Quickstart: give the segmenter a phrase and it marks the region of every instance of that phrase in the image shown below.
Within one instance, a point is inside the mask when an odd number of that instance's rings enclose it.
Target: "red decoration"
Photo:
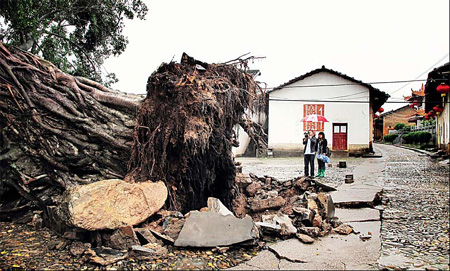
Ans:
[[[434,111],[439,113],[442,112],[443,112],[443,108],[439,106],[437,106],[433,107],[433,109]]]
[[[378,111],[379,112],[381,113],[385,111],[384,110],[383,108],[379,108]]]
[[[444,94],[443,96],[450,91],[450,89],[449,85],[447,85],[443,83],[441,83],[436,89],[439,93]]]
[[[427,114],[425,117],[424,115],[425,120],[429,120],[430,118],[429,114],[428,116]]]
[[[412,108],[415,106],[413,104],[409,104],[409,107]]]
[[[413,106],[418,106],[418,104],[419,103],[415,102],[414,101]]]

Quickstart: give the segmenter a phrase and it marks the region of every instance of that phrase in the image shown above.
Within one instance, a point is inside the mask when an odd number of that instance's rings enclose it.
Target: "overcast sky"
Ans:
[[[147,0],[149,10],[146,21],[137,20],[127,21],[124,33],[130,39],[126,51],[118,57],[108,59],[104,65],[107,71],[116,73],[120,81],[112,87],[126,92],[145,93],[147,78],[162,62],[179,61],[183,51],[204,62],[224,62],[249,52],[255,56],[265,56],[249,67],[261,70],[262,75],[257,80],[267,82],[269,87],[275,87],[291,79],[323,65],[368,83],[373,82],[415,79],[439,61],[438,66],[449,61],[449,0],[418,0],[334,1],[259,1],[165,0],[153,1]],[[422,82],[414,82],[397,91],[406,84],[378,84],[374,86],[396,98],[408,95],[411,88],[419,89]],[[383,107],[387,110],[402,106],[401,104],[387,104]],[[426,73],[418,78],[427,78]]]

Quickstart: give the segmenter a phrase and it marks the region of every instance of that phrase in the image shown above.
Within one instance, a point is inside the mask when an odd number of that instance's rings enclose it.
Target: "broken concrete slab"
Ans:
[[[219,213],[211,212],[204,212],[192,211],[190,215],[187,219],[180,233],[178,238],[175,242],[175,246],[184,247],[209,247],[226,246],[252,240],[257,237],[257,233],[254,232],[254,224],[252,218],[248,216],[242,219],[237,218],[233,216],[224,216]]]
[[[234,214],[218,199],[213,197],[209,197],[207,201],[208,210],[211,212],[216,212],[221,214],[222,215],[227,216],[225,215],[230,215],[234,216]]]
[[[328,235],[320,239],[313,244],[304,244],[296,239],[291,239],[277,243],[269,247],[280,256],[285,259],[292,262],[306,262],[303,264],[294,265],[300,269],[317,269],[317,267],[327,267],[324,269],[331,269],[336,268],[336,263],[339,263],[339,268],[345,266],[347,270],[359,270],[376,269],[376,262],[380,255],[381,244],[380,237],[380,222],[356,222],[351,224],[357,230],[363,232],[372,232],[372,238],[362,243],[357,235]],[[252,259],[255,263],[259,258],[258,256]]]
[[[173,245],[175,241],[174,239],[169,236],[164,234],[151,229],[149,229],[154,236],[160,240],[164,241],[163,242],[163,243]]]
[[[345,184],[340,187],[338,191],[332,192],[330,193],[333,201],[336,206],[341,208],[346,206],[350,207],[359,206],[374,206],[376,202],[377,202],[382,191],[382,187],[371,185],[357,184],[351,185]]]
[[[275,215],[262,215],[262,222],[256,222],[255,224],[264,229],[266,229],[270,232],[275,232],[281,235],[282,236],[289,236],[294,234],[298,232],[297,231],[296,227],[292,224],[292,220],[286,215],[282,214],[279,214]]]
[[[350,209],[336,208],[335,216],[339,218],[342,222],[346,223],[347,222],[354,222],[375,221],[379,221],[380,219],[380,211],[376,209],[369,208],[353,209],[355,208]]]
[[[228,270],[277,270],[280,260],[271,252],[267,250],[263,250],[255,257],[234,267],[227,269]]]
[[[134,229],[139,241],[141,245],[144,245],[150,243],[158,243],[163,244],[162,240],[159,239],[155,237],[153,233],[148,229],[141,228],[138,228]]]
[[[254,200],[251,204],[251,210],[254,212],[259,212],[264,211],[270,209],[278,209],[282,207],[283,207],[286,202],[284,198],[280,196],[277,197],[259,200]]]
[[[317,195],[317,199],[320,203],[323,208],[324,214],[324,218],[329,219],[330,219],[335,216],[335,207],[332,199],[330,194],[326,193],[320,193]]]
[[[65,193],[66,197],[64,201],[59,207],[57,212],[61,219],[66,221],[73,226],[91,231],[105,229],[115,229],[130,225],[135,225],[142,222],[160,209],[164,204],[167,197],[167,188],[163,182],[151,182],[127,183],[121,180],[114,179],[110,180],[105,180],[85,185],[76,186]]]

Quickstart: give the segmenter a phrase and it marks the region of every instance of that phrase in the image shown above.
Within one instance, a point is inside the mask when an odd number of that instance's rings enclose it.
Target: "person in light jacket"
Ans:
[[[304,172],[305,176],[314,176],[314,162],[316,147],[317,138],[315,137],[315,133],[311,130],[309,130],[307,134],[305,132],[305,136],[303,140],[303,144],[305,145],[304,150]],[[311,175],[308,174],[311,173]]]
[[[325,140],[325,135],[323,132],[319,132],[316,147],[316,151],[318,155],[322,155],[326,156],[327,142],[326,138]],[[320,159],[317,159],[318,163],[318,175],[315,176],[323,178],[325,173],[325,162]]]

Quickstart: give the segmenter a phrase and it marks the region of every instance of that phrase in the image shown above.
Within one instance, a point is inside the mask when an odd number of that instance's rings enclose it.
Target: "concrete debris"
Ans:
[[[227,208],[224,206],[222,202],[218,199],[213,197],[209,197],[207,202],[208,210],[211,212],[216,212],[221,214],[222,215],[227,216],[225,215],[230,215],[234,216],[232,212]]]
[[[321,228],[322,226],[322,221],[323,223],[322,217],[318,214],[317,213],[314,217],[313,221],[312,225],[313,223],[313,227],[316,227]]]
[[[254,212],[259,212],[264,211],[270,209],[280,209],[286,202],[286,201],[283,197],[279,196],[275,198],[273,198],[258,200],[253,201],[251,205],[251,210]]]
[[[359,235],[359,238],[363,241],[364,241],[368,240],[372,238],[372,234],[370,232],[367,234],[363,234]]]
[[[316,227],[301,227],[297,229],[299,232],[307,235],[311,237],[315,237],[319,236],[320,230],[320,228]]]
[[[170,244],[170,245],[174,244],[175,240],[171,237],[167,235],[160,233],[154,230],[150,229],[151,233],[157,238],[163,241],[164,244]]]
[[[233,216],[224,216],[219,213],[213,212],[205,212],[191,211],[191,215],[187,218],[178,238],[175,242],[175,246],[182,247],[209,247],[226,246],[252,240],[258,238],[258,234],[254,232],[254,224],[252,218],[247,215],[244,219],[240,219]]]
[[[125,259],[128,257],[128,253],[125,251],[116,250],[111,248],[105,247],[101,246],[103,247],[96,248],[94,251],[93,255],[89,258],[90,262],[104,266],[106,266]]]
[[[253,181],[251,177],[248,174],[238,173],[236,175],[235,181],[236,185],[240,188],[244,188],[251,184]]]
[[[184,218],[179,218],[167,216],[165,219],[162,227],[163,229],[162,233],[167,236],[168,236],[174,240],[176,240],[184,224],[186,219]]]
[[[135,245],[139,245],[140,243],[136,234],[131,226],[126,226],[128,227],[122,227],[119,229],[113,232],[114,233],[110,236],[109,243],[110,247],[116,249],[122,250],[126,250],[132,246]]]
[[[163,241],[160,239],[156,238],[154,234],[148,229],[141,228],[138,228],[134,229],[139,241],[141,245],[144,245],[150,243],[154,243],[163,244]]]
[[[280,235],[283,236],[289,236],[293,235],[298,232],[297,231],[296,227],[292,224],[292,220],[286,215],[282,214],[278,214],[274,215],[263,215],[262,218],[262,222],[258,222],[255,224],[259,226],[263,229],[268,229],[269,231],[276,232]]]
[[[331,219],[335,214],[335,207],[331,197],[330,194],[325,193],[321,192],[322,193],[317,194],[317,200],[319,201],[321,209],[324,213],[323,216],[327,219]]]
[[[82,256],[87,250],[91,248],[91,244],[89,243],[83,243],[79,241],[76,241],[72,243],[69,248],[69,251],[73,256],[78,257]]]
[[[135,245],[131,247],[129,254],[132,257],[139,260],[152,260],[156,258],[160,258],[160,257],[165,255],[168,254],[168,250],[160,245],[158,244],[148,244],[143,246]]]
[[[115,180],[105,180],[85,185],[76,186],[66,192],[64,201],[59,207],[57,212],[63,221],[68,221],[73,226],[91,231],[106,229],[116,229],[130,225],[135,225],[142,222],[160,209],[165,203],[167,196],[167,189],[163,182],[150,182],[128,183],[121,180],[113,179]]]
[[[354,232],[353,227],[349,226],[351,225],[346,224],[342,224],[336,228],[333,229],[334,232],[344,235],[348,235],[353,232]]]
[[[301,242],[307,244],[311,244],[315,242],[315,239],[305,234],[299,233],[297,233],[296,236]]]
[[[246,187],[246,191],[249,196],[255,196],[257,193],[261,188],[262,187],[260,183],[256,182],[254,182],[252,183]]]
[[[311,210],[306,208],[295,206],[293,208],[293,212],[297,215],[297,219],[301,221],[300,222],[306,225],[307,226],[312,226],[314,217],[314,212]]]

